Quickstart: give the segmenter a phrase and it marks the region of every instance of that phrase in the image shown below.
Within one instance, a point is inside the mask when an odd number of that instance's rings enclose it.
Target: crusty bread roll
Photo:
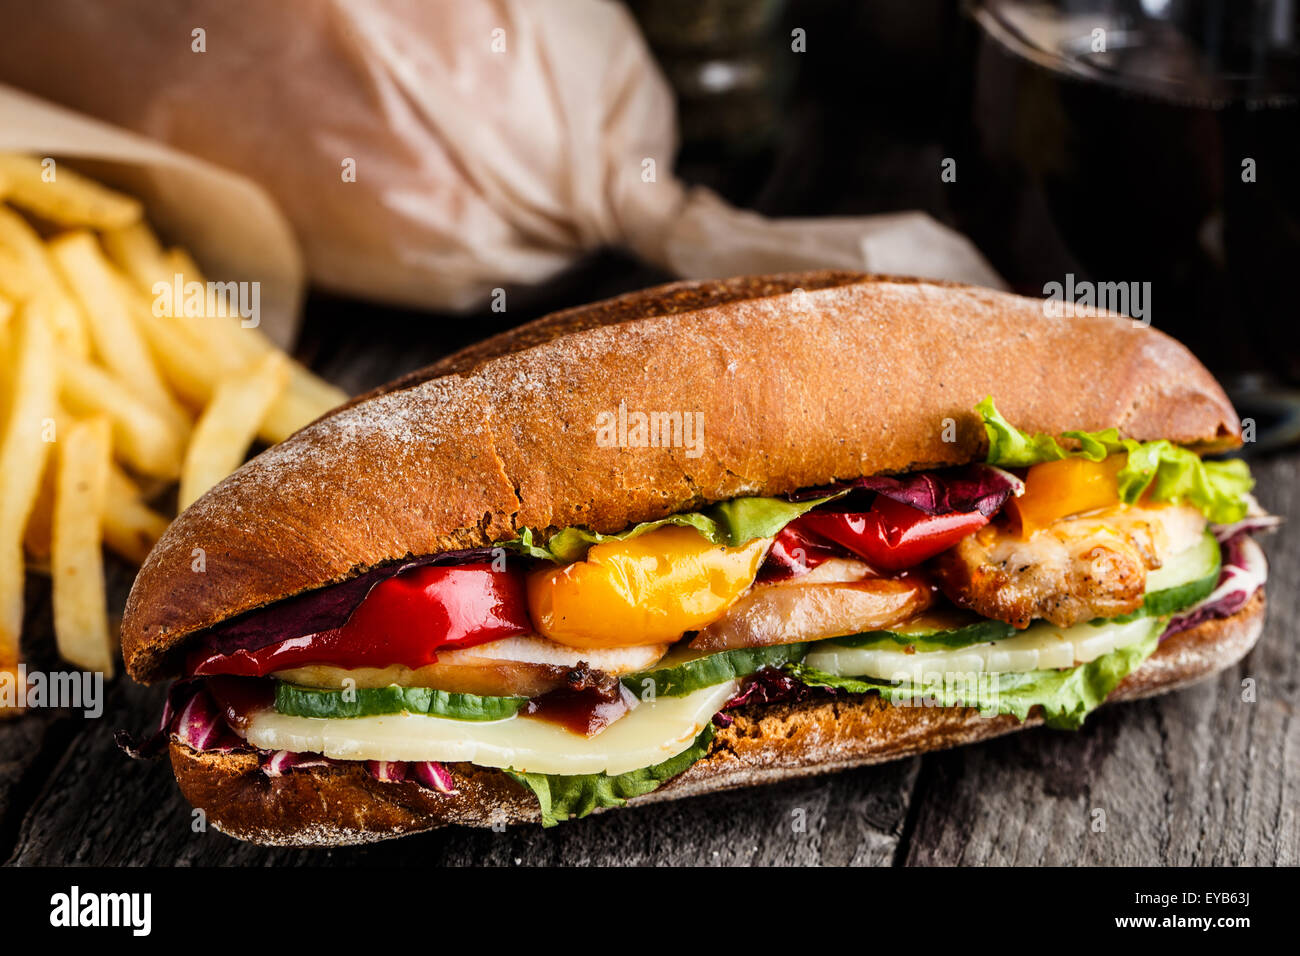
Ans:
[[[220,832],[265,845],[328,846],[376,842],[450,824],[485,826],[539,821],[537,798],[503,772],[463,763],[445,765],[454,777],[457,794],[440,794],[412,782],[380,783],[361,766],[294,770],[273,779],[262,772],[255,753],[197,752],[173,740],[169,755],[183,794]],[[1022,723],[1012,716],[983,717],[973,708],[894,707],[872,694],[741,707],[728,712],[736,719],[731,727],[718,730],[709,755],[652,793],[628,801],[629,805],[679,798],[868,765],[984,740],[1041,724],[1034,714]],[[1201,680],[1241,660],[1253,647],[1263,627],[1266,602],[1261,590],[1237,614],[1172,635],[1113,691],[1108,702],[1152,696]]]
[[[329,414],[247,464],[178,517],[146,561],[128,600],[122,631],[126,667],[135,679],[152,681],[177,673],[186,637],[245,612],[413,555],[484,546],[514,537],[525,527],[541,532],[581,524],[602,532],[743,495],[773,495],[861,476],[981,460],[987,440],[972,407],[988,394],[1018,427],[1045,432],[1116,427],[1128,438],[1164,438],[1210,451],[1240,441],[1239,420],[1217,382],[1181,344],[1119,316],[1047,319],[1041,302],[982,289],[915,280],[822,272],[665,286],[556,314],[464,350]],[[538,819],[536,799],[502,771],[452,763],[458,793],[446,796],[410,783],[380,783],[359,766],[263,774],[254,753],[197,752],[173,740],[170,757],[183,792],[218,829],[248,840],[285,845],[331,845],[374,841],[451,823],[486,825]],[[1041,722],[981,717],[974,709],[889,706],[875,696],[843,696],[737,708],[733,726],[719,731],[707,756],[638,804],[868,764],[992,737]],[[1248,652],[1261,631],[1265,602],[1262,590],[1237,614],[1172,636],[1110,696],[1117,701],[1169,690],[1226,668]],[[598,415],[622,403],[631,409],[699,411],[705,424],[702,454],[689,458],[684,448],[600,448],[594,435]],[[204,550],[206,571],[191,570],[196,547]]]
[[[853,477],[968,462],[983,457],[985,437],[973,405],[991,393],[1006,418],[1027,431],[1118,428],[1125,436],[1225,448],[1239,442],[1240,422],[1219,385],[1185,347],[1160,332],[1117,316],[1047,319],[1040,301],[973,287],[825,272],[669,285],[556,314],[471,347],[323,418],[262,454],[204,495],[174,522],[145,562],[128,599],[121,632],[127,671],[138,680],[153,681],[179,669],[174,651],[188,635],[244,612],[405,557],[489,545],[529,527],[540,531],[579,524],[610,533],[637,522],[743,495],[773,495]],[[703,455],[690,459],[683,448],[608,448],[595,442],[596,418],[624,401],[630,409],[699,411],[704,421]],[[195,548],[203,549],[206,571],[194,572]],[[953,423],[956,441],[944,441],[947,421]]]

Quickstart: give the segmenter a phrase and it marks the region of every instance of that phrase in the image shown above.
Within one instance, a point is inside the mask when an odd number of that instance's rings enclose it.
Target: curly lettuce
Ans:
[[[838,492],[830,496],[802,501],[789,501],[781,498],[761,497],[741,497],[712,506],[702,511],[674,514],[661,519],[640,523],[619,534],[604,534],[577,527],[568,527],[557,532],[544,545],[538,545],[531,529],[524,529],[514,547],[528,556],[564,563],[580,560],[591,546],[605,542],[626,540],[666,526],[691,526],[713,543],[735,548],[758,538],[771,537],[802,514],[844,492]]]
[[[628,799],[650,793],[672,778],[684,772],[706,755],[714,737],[714,730],[710,723],[685,751],[654,766],[612,776],[603,773],[571,775],[507,772],[512,778],[532,791],[538,800],[544,827],[552,827],[565,820],[584,817],[597,809],[623,807]]]
[[[1027,433],[1015,428],[998,412],[991,397],[987,397],[975,407],[982,417],[989,444],[986,463],[1002,467],[1023,467],[1074,456],[1099,461],[1113,454],[1127,453],[1127,461],[1117,474],[1120,501],[1133,505],[1146,493],[1152,500],[1184,503],[1198,508],[1213,523],[1229,523],[1242,519],[1248,511],[1248,494],[1255,483],[1244,460],[1203,461],[1195,452],[1163,440],[1143,442],[1120,437],[1116,428],[1096,432],[1066,431],[1059,438],[1077,443],[1078,448],[1065,448],[1055,436]]]

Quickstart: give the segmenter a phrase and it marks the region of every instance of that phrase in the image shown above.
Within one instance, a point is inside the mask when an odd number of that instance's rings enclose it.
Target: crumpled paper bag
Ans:
[[[626,9],[605,0],[282,0],[272,3],[237,0],[44,0],[38,9],[0,33],[0,77],[247,175],[273,196],[294,225],[313,282],[338,292],[416,307],[465,310],[482,304],[496,287],[541,282],[599,245],[620,245],[679,276],[696,278],[822,267],[838,267],[1002,285],[969,241],[920,213],[845,218],[773,221],[732,208],[707,190],[688,188],[671,175],[676,138],[673,97]]]

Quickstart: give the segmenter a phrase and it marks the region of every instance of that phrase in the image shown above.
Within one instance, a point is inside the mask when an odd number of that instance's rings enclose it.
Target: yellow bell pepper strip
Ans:
[[[638,646],[676,641],[685,631],[701,629],[719,618],[752,585],[772,539],[756,539],[736,548],[713,544],[694,528],[669,526],[626,540],[598,544],[589,549],[585,560],[558,567],[544,567],[531,572],[527,581],[527,599],[534,627],[544,637],[569,646],[591,648]]]
[[[1127,454],[1115,454],[1098,461],[1081,458],[1067,458],[1036,464],[1029,469],[1025,479],[1025,492],[1008,500],[1006,510],[1013,520],[1019,523],[1019,536],[1026,538],[1062,517],[1111,506],[1119,503],[1117,476],[1126,463]]]

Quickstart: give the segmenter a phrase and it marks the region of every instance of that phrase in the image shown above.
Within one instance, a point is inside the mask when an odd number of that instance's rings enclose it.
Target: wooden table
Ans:
[[[261,848],[192,828],[193,814],[164,762],[130,762],[113,743],[116,729],[145,730],[159,715],[163,691],[119,679],[108,691],[104,716],[94,721],[64,712],[38,712],[0,724],[0,858],[19,865],[102,864],[583,864],[851,864],[878,865],[973,864],[1300,864],[1300,722],[1300,667],[1295,642],[1300,545],[1300,453],[1254,463],[1260,501],[1290,520],[1288,531],[1264,541],[1272,562],[1269,622],[1258,647],[1245,661],[1201,685],[1165,697],[1100,710],[1078,734],[1037,729],[987,743],[806,781],[602,814],[550,830],[517,828],[501,833],[454,828],[367,847],[306,851]],[[393,312],[374,320],[348,304],[314,301],[306,353],[323,373],[354,391],[370,386],[506,324],[501,315],[439,320]],[[39,579],[29,585],[28,657],[33,667],[56,669],[49,629],[48,585]],[[606,292],[600,270],[576,273],[561,283],[560,299],[583,302]],[[117,566],[111,588],[120,603],[130,582],[130,570]],[[512,323],[555,303],[536,300],[512,313]],[[1243,680],[1254,679],[1255,701],[1243,701]],[[619,280],[630,287],[656,278],[646,273]]]

